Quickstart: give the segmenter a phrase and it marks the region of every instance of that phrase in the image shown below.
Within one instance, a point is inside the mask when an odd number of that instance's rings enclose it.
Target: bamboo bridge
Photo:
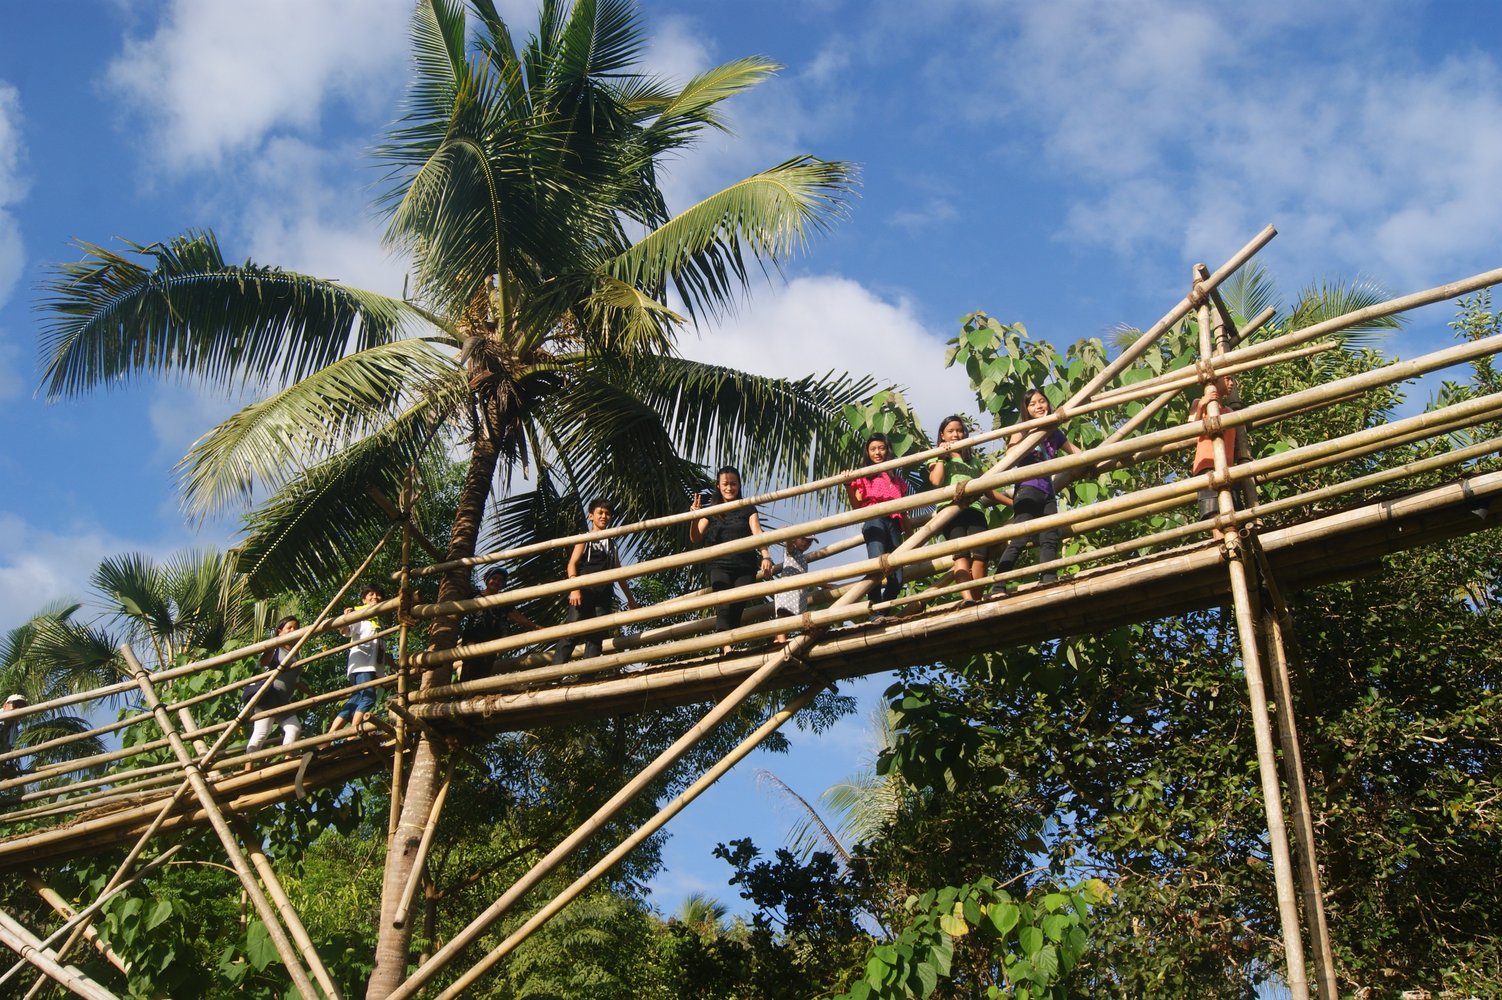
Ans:
[[[0,755],[11,762],[90,736],[123,744],[0,780],[0,871],[36,879],[71,858],[131,845],[97,902],[39,933],[0,912],[0,939],[21,957],[0,982],[31,967],[83,997],[113,996],[65,961],[106,898],[151,873],[175,838],[212,826],[299,992],[308,997],[340,995],[246,817],[271,807],[295,808],[306,792],[389,771],[394,789],[388,831],[395,845],[404,778],[420,745],[445,755],[492,734],[694,703],[715,703],[706,716],[410,976],[392,996],[461,996],[480,976],[821,692],[842,679],[1223,606],[1234,614],[1262,780],[1288,982],[1294,997],[1337,995],[1293,712],[1284,637],[1290,624],[1286,593],[1378,571],[1384,556],[1502,524],[1502,473],[1482,470],[1502,442],[1475,432],[1502,419],[1502,393],[1479,397],[1249,461],[1227,452],[1224,429],[1265,427],[1502,351],[1502,336],[1477,340],[1229,411],[1211,402],[1204,419],[1150,431],[1143,429],[1168,402],[1218,379],[1334,349],[1333,335],[1358,323],[1454,298],[1502,281],[1502,268],[1254,342],[1270,311],[1238,328],[1216,289],[1275,235],[1270,226],[1214,273],[1197,264],[1189,293],[1085,387],[1047,416],[976,435],[960,446],[1024,437],[952,495],[926,493],[779,528],[758,536],[586,576],[441,605],[415,602],[415,580],[573,545],[586,535],[450,563],[414,564],[413,547],[434,550],[396,504],[386,538],[404,541],[399,597],[340,617],[330,611],[372,562],[368,557],[313,623],[293,633],[292,663],[307,640],[372,616],[397,614],[398,669],[376,683],[387,690],[385,713],[365,725],[247,754],[241,749],[249,720],[342,702],[346,688],[262,712],[253,696],[235,718],[199,724],[193,710],[286,668],[280,667],[177,698],[175,682],[243,662],[288,640],[268,640],[180,667],[148,670],[124,649],[131,677],[108,687],[21,709],[18,716],[84,706],[90,717],[108,717],[123,696],[145,706],[93,731]],[[951,557],[976,545],[977,537],[936,541],[959,504],[928,515],[935,498],[961,500],[1046,474],[1057,483],[1182,452],[1207,433],[1217,441],[1215,471],[1190,477],[1185,460],[1163,482],[978,536],[991,548],[1057,526],[1072,543],[1049,565],[1059,580],[1036,585],[1037,565],[989,577],[979,583],[1020,588],[973,605],[955,600],[968,585],[946,576]],[[418,623],[670,570],[814,533],[842,539],[810,554],[810,572],[721,593],[703,591],[604,617],[453,649],[407,650],[408,630]],[[785,706],[522,927],[478,958],[466,951],[541,878],[749,696],[786,690]],[[1093,448],[1020,469],[1016,465],[1048,431],[1074,417],[1103,409],[1122,414],[1113,432]],[[1444,443],[1428,456],[1301,493],[1269,485],[1423,441]],[[1133,365],[1162,334],[1188,318],[1198,325],[1201,357],[1195,365],[1145,377]],[[792,588],[810,590],[810,612],[773,621],[762,604],[733,633],[714,632],[712,611],[726,601],[758,600]],[[879,559],[858,557],[861,521],[900,510],[919,526],[897,551]],[[949,445],[738,502],[765,505],[840,488],[857,474],[906,467],[949,451]],[[615,629],[601,656],[554,666],[523,648]],[[413,875],[391,920],[405,922],[449,783],[447,777],[424,821]],[[507,658],[498,676],[440,684],[441,667],[479,656]],[[607,529],[611,537],[675,530],[701,514],[686,512]],[[898,569],[913,590],[890,603],[868,601],[873,579]],[[1218,514],[1196,521],[1196,492],[1217,490]],[[347,642],[299,659],[297,666],[348,651]],[[1249,488],[1257,501],[1239,511],[1231,493]],[[435,981],[463,957],[470,964],[441,987]]]

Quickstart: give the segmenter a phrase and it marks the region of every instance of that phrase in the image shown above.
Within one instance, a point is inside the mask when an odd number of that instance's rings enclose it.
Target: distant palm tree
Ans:
[[[545,537],[578,524],[577,499],[609,494],[628,516],[675,511],[703,462],[734,456],[749,476],[773,480],[837,471],[842,406],[860,401],[869,384],[842,378],[772,379],[686,360],[675,352],[676,335],[687,317],[715,316],[731,308],[756,267],[777,266],[840,214],[855,175],[850,165],[799,156],[744,179],[674,215],[659,190],[658,171],[708,130],[725,130],[720,104],[763,80],[778,67],[762,58],[737,59],[675,87],[640,72],[643,35],[631,0],[543,0],[536,34],[519,47],[491,0],[418,0],[412,28],[414,72],[406,114],[377,153],[389,169],[387,242],[413,262],[410,302],[269,266],[228,263],[211,233],[198,231],[129,249],[153,267],[91,244],[50,283],[53,319],[43,345],[47,395],[67,396],[141,375],[185,374],[220,389],[270,392],[201,438],[183,464],[186,506],[200,516],[270,490],[252,518],[241,565],[261,592],[330,576],[359,557],[386,522],[371,490],[393,496],[435,443],[469,453],[447,554],[454,559],[473,555],[494,482],[526,474],[536,489],[506,496],[500,544]],[[411,929],[391,921],[412,853],[392,851],[372,996],[385,996],[404,975]],[[424,823],[439,779],[436,758],[423,735],[410,774],[401,828]],[[440,601],[469,597],[468,574],[455,571],[440,581]],[[429,636],[438,649],[457,640],[457,620],[438,619]],[[448,679],[442,667],[423,676],[425,686]]]
[[[717,937],[726,930],[725,919],[729,912],[727,907],[720,901],[706,894],[695,892],[685,897],[673,919],[695,931],[703,937]]]
[[[35,706],[69,695],[96,688],[119,679],[108,647],[103,649],[74,618],[80,606],[61,604],[43,610],[24,624],[7,632],[0,642],[0,698],[19,693]],[[10,730],[7,749],[21,750],[64,737],[78,737],[92,728],[87,719],[64,708],[40,710],[3,722]],[[9,766],[0,765],[0,774],[33,770],[39,766],[96,754],[104,748],[98,737],[89,737],[13,759]]]

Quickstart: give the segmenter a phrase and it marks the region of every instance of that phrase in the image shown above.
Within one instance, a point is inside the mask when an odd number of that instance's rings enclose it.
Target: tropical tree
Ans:
[[[753,175],[673,215],[656,180],[663,159],[688,149],[706,129],[726,129],[720,105],[777,70],[764,58],[737,59],[676,87],[639,71],[643,32],[629,0],[543,0],[537,32],[519,46],[490,0],[418,0],[413,21],[414,74],[406,113],[377,153],[389,169],[387,242],[411,259],[411,299],[399,299],[252,262],[229,264],[212,232],[195,231],[120,253],[82,242],[83,260],[61,266],[50,286],[52,320],[43,344],[46,392],[56,398],[144,375],[183,375],[210,386],[264,395],[202,437],[181,465],[186,508],[199,517],[260,495],[269,497],[251,517],[241,563],[257,591],[294,586],[345,567],[384,526],[373,490],[394,496],[410,476],[421,482],[434,446],[465,447],[469,462],[448,544],[450,559],[473,554],[497,476],[507,485],[499,524],[504,542],[554,534],[569,497],[612,494],[620,511],[642,515],[677,509],[685,485],[710,455],[737,455],[753,476],[832,471],[838,463],[828,447],[841,406],[858,400],[866,386],[844,378],[773,380],[686,360],[673,349],[682,324],[725,311],[758,265],[775,267],[837,216],[854,179],[849,165],[800,156]],[[384,996],[405,974],[410,929],[392,930],[390,917],[438,783],[434,753],[424,737],[415,757],[383,904],[384,933],[369,993]],[[440,583],[440,600],[468,597],[469,580],[457,571]],[[456,641],[456,622],[439,619],[429,637],[439,649]],[[532,479],[531,492],[510,490],[518,473]],[[424,685],[448,679],[443,667],[424,676]]]

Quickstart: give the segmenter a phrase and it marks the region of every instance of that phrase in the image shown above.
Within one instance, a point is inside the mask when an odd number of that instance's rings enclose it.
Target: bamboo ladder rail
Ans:
[[[186,768],[188,777],[178,785],[174,793],[163,806],[117,868],[114,874],[101,891],[106,893],[123,879],[157,831],[177,807],[189,789],[194,787],[195,768]],[[318,616],[319,620],[325,618],[344,593],[365,570],[385,543],[391,537],[395,524],[388,527],[359,568],[345,583]],[[149,702],[155,699],[154,677],[136,662],[132,653],[127,649],[123,649],[122,653],[135,676],[134,683],[141,687],[142,692]],[[209,658],[190,665],[196,669],[206,669],[208,665],[217,661],[224,663],[232,663],[246,655],[246,650],[256,646],[262,647],[259,651],[276,648],[286,643],[285,637],[278,643],[274,638],[231,653]],[[231,727],[226,729],[195,766],[208,766],[221,751],[235,729]],[[83,931],[89,924],[86,919],[69,937],[58,951],[60,957],[66,955],[81,939]],[[293,655],[316,629],[318,621],[300,632],[293,650]],[[315,972],[319,973],[320,981],[328,978],[326,970],[322,970],[322,962],[315,954],[313,964]],[[243,718],[249,713],[245,710],[254,708],[255,700],[245,706],[237,721],[243,722]],[[37,993],[40,985],[40,981],[33,985],[27,997]],[[205,811],[209,813],[212,822],[211,802],[205,802]],[[257,697],[264,693],[268,685],[263,685]],[[157,717],[160,725],[163,716],[158,712]],[[289,962],[289,973],[293,970],[294,964]],[[167,671],[175,676],[187,675]],[[178,747],[174,744],[173,751],[178,753]],[[294,982],[299,977],[294,974]],[[298,972],[305,978],[305,973]],[[183,754],[177,753],[180,759]],[[226,850],[230,849],[227,843]],[[199,781],[204,780],[199,776]]]
[[[572,850],[708,732],[794,656],[800,656],[819,641],[817,632],[805,632],[794,638],[710,711],[707,716],[648,766],[588,820],[500,898],[391,993],[392,1000],[410,996],[481,933]],[[1120,374],[1193,305],[1189,296],[1059,408],[1058,420],[1067,419],[1071,406],[1088,400],[1097,390]],[[970,484],[961,484],[954,492],[955,504],[937,514],[898,547],[897,553],[919,546],[960,513],[959,499],[976,491],[967,489]],[[1196,290],[1217,287],[1276,234],[1270,225]],[[1030,433],[1007,451],[992,471],[1004,471],[1017,463],[1048,431],[1049,424]],[[836,602],[836,607],[853,603],[865,595],[873,583],[869,579],[858,582]]]
[[[182,764],[195,795],[210,818],[210,822],[255,909],[266,927],[271,941],[298,990],[308,999],[316,996],[312,980],[303,964],[306,959],[320,982],[333,983],[325,969],[319,974],[322,963],[316,954],[300,955],[282,922],[277,911],[257,880],[256,873],[240,846],[234,833],[215,800],[211,786],[179,735],[167,712],[162,706],[145,671],[129,647],[124,646],[121,652],[140,686],[143,698],[155,713],[158,724],[172,742],[174,752]]]

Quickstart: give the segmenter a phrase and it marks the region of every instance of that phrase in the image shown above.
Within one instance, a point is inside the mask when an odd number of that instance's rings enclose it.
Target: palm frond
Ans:
[[[1277,304],[1278,296],[1276,285],[1269,271],[1261,264],[1251,263],[1243,267],[1219,287],[1219,292],[1228,309],[1239,326],[1249,321],[1269,307]]]
[[[747,281],[746,258],[748,254],[774,265],[803,247],[810,235],[829,226],[842,213],[857,176],[851,164],[798,157],[751,176],[703,200],[665,222],[608,263],[607,271],[619,280],[651,291],[672,280],[692,313],[706,311],[713,315],[727,305],[733,290]]]
[[[352,441],[381,431],[404,398],[416,397],[448,413],[464,392],[462,373],[452,358],[419,339],[403,339],[349,355],[271,396],[242,409],[199,439],[178,466],[185,509],[192,518],[207,517],[238,501],[250,501],[258,484],[277,490],[308,467],[343,450]]]
[[[277,491],[245,519],[246,539],[237,550],[237,565],[246,578],[251,594],[263,595],[315,586],[337,577],[357,565],[384,532],[389,520],[368,491],[378,489],[388,497],[397,497],[411,468],[416,468],[420,485],[443,478],[428,420],[434,415],[424,408],[410,409],[378,434],[365,438],[344,452],[312,467]]]
[[[612,368],[610,376],[657,415],[682,456],[711,466],[730,462],[739,466],[749,482],[784,483],[831,474],[848,466],[850,459],[840,445],[847,430],[842,413],[843,406],[864,404],[876,387],[870,376],[830,375],[793,380],[766,377],[676,357],[641,358]]]
[[[1328,280],[1310,284],[1301,292],[1287,324],[1287,329],[1296,330],[1360,310],[1387,300],[1391,295],[1375,281],[1359,278],[1349,282],[1332,282]],[[1347,349],[1371,346],[1383,340],[1391,330],[1401,329],[1405,321],[1403,315],[1380,317],[1364,321],[1339,331],[1336,335]]]
[[[782,68],[779,64],[758,55],[735,60],[713,68],[693,78],[675,94],[657,98],[661,105],[653,106],[653,94],[645,89],[630,102],[657,111],[657,116],[646,129],[646,141],[661,151],[681,146],[685,140],[707,126],[727,133],[732,131],[717,112],[717,105],[754,87]]]
[[[42,337],[44,391],[52,399],[146,375],[182,374],[218,386],[264,385],[296,380],[330,363],[349,349],[362,349],[394,339],[416,313],[399,300],[306,275],[251,263],[227,265],[211,231],[190,231],[166,243],[127,244],[133,254],[156,262],[151,271],[124,255],[78,240],[85,259],[56,266],[42,305],[52,316]]]

